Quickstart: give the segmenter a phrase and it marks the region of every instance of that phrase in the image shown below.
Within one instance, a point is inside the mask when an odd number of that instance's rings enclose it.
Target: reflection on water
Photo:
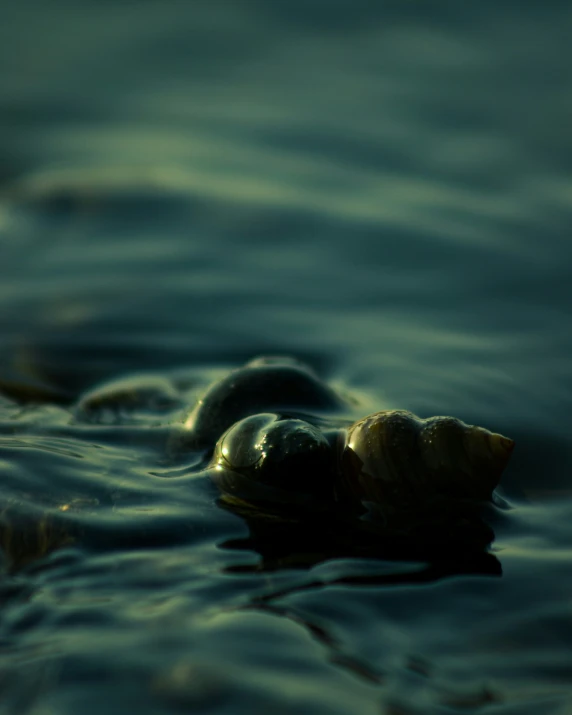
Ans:
[[[1,25],[0,144],[0,534],[3,546],[0,588],[0,713],[232,712],[408,714],[454,712],[561,713],[570,707],[570,438],[570,154],[570,9],[562,3],[424,5],[318,2],[104,3],[29,0],[6,7]],[[352,400],[357,415],[399,407],[420,415],[449,414],[514,437],[517,447],[496,502],[483,516],[496,535],[490,553],[459,557],[452,542],[437,560],[399,558],[394,550],[371,553],[326,522],[288,528],[221,508],[213,483],[199,476],[202,455],[177,452],[179,427],[205,386],[254,355],[282,353],[305,359]]]

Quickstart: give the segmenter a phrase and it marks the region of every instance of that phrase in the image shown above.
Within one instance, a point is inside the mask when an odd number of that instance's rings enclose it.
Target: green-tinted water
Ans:
[[[493,3],[241,2],[27,2],[5,6],[0,31],[0,381],[0,449],[4,563],[0,586],[0,712],[5,713],[293,713],[565,713],[571,706],[571,524],[569,411],[571,406],[570,264],[572,12],[562,3]],[[215,486],[195,474],[194,454],[172,458],[172,434],[202,388],[230,368],[260,353],[285,353],[307,359],[328,381],[356,397],[359,415],[390,405],[423,414],[451,414],[512,436],[518,444],[501,493],[507,506],[489,509],[496,537],[489,560],[432,564],[343,556],[318,559],[305,570],[283,553],[285,568],[255,571],[269,554],[239,542],[249,534],[244,520],[219,506]],[[79,420],[74,405],[98,383],[143,373],[176,383],[170,399],[102,413],[95,421]]]

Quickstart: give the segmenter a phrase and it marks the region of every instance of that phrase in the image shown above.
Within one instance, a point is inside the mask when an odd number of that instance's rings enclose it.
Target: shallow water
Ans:
[[[572,12],[564,3],[452,3],[282,2],[29,2],[4,7],[0,38],[0,343],[3,570],[0,585],[0,713],[31,713],[307,712],[312,713],[565,713],[572,707],[570,594],[572,554],[569,413],[572,401],[570,264]],[[261,571],[265,556],[240,542],[249,532],[243,519],[220,507],[213,484],[196,475],[196,458],[170,450],[180,422],[205,385],[254,355],[295,354],[355,400],[359,415],[389,405],[427,415],[451,414],[512,436],[518,444],[497,504],[487,515],[496,535],[488,560],[473,564],[444,555],[438,564],[329,555],[303,567],[288,558]],[[75,405],[94,385],[147,374],[176,385],[169,400],[104,410],[92,421],[79,418]]]

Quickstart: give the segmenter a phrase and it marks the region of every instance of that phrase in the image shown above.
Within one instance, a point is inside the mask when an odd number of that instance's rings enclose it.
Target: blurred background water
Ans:
[[[2,575],[0,629],[0,712],[32,714],[94,712],[341,713],[564,713],[572,709],[570,531],[571,290],[572,9],[562,2],[391,2],[298,0],[45,2],[4,3],[0,39],[0,376],[6,397],[0,402],[3,511],[42,525],[45,513],[66,511],[106,543],[96,553],[61,536],[60,548]],[[229,367],[263,352],[303,357],[327,379],[358,396],[368,408],[403,407],[423,415],[448,414],[509,434],[519,445],[504,483],[505,512],[496,515],[494,551],[503,576],[467,575],[422,582],[423,565],[332,559],[310,569],[241,574],[231,566],[256,562],[256,555],[225,548],[225,540],[245,534],[242,520],[220,510],[211,487],[176,488],[160,477],[169,427],[150,429],[144,414],[123,427],[74,426],[71,404],[97,383],[147,371],[160,376],[186,373],[185,400]]]

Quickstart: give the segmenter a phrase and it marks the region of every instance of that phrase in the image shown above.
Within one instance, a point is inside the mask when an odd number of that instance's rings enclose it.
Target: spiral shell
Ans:
[[[422,419],[407,411],[395,410],[375,413],[356,422],[348,429],[341,455],[338,491],[342,498],[349,496],[361,502],[371,502],[388,509],[417,506],[436,496],[478,500],[489,500],[511,455],[514,444],[512,440],[482,428],[468,425],[453,417],[437,417]]]
[[[224,494],[250,503],[305,504],[324,502],[326,494],[331,493],[331,479],[334,468],[334,454],[326,438],[317,428],[302,420],[288,418],[282,419],[277,414],[263,413],[245,418],[229,428],[217,443],[211,465],[214,471],[213,478]]]
[[[211,447],[232,425],[249,416],[264,413],[300,410],[313,413],[336,413],[345,407],[344,400],[331,388],[319,379],[309,367],[292,359],[276,357],[272,358],[259,358],[232,372],[209,388],[186,419],[185,426],[192,434],[196,445]]]

